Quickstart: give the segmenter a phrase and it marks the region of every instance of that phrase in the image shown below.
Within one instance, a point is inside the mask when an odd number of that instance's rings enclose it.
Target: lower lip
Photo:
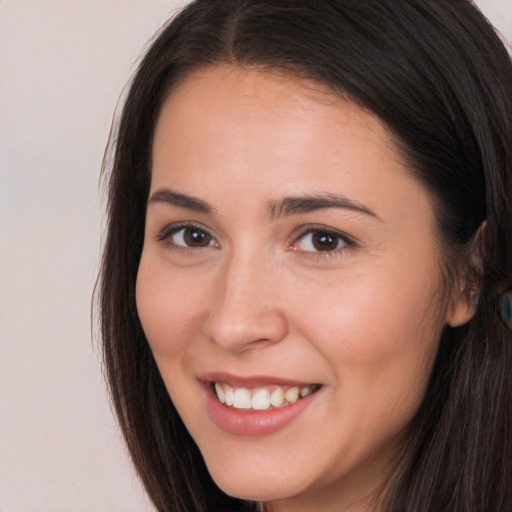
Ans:
[[[203,397],[205,401],[207,414],[214,423],[223,430],[229,433],[237,435],[258,436],[263,436],[268,435],[284,427],[304,412],[310,405],[321,391],[320,390],[299,400],[295,403],[279,408],[264,411],[242,410],[227,406],[221,403],[215,395],[209,383],[202,383],[203,393]]]

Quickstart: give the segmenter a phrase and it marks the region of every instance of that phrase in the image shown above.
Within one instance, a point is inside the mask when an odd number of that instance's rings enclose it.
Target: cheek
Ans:
[[[333,372],[343,383],[352,382],[354,389],[372,390],[376,397],[386,388],[396,390],[396,396],[401,396],[401,390],[416,389],[416,393],[422,393],[434,359],[443,322],[437,294],[432,283],[436,283],[434,272],[424,269],[415,273],[367,273],[344,280],[343,286],[338,285],[310,291],[308,296],[300,299],[301,304],[308,304],[307,308],[301,307],[297,316],[305,337],[316,341],[317,347],[333,367]]]
[[[187,339],[184,334],[193,322],[194,315],[198,314],[196,305],[202,303],[193,293],[194,287],[181,285],[174,279],[170,278],[165,270],[165,264],[146,257],[143,253],[138,272],[136,286],[136,301],[138,314],[147,339],[156,359],[160,357],[172,358],[183,352],[187,345]]]
[[[360,281],[360,285],[351,287],[347,281],[344,297],[338,299],[335,307],[324,307],[317,301],[315,307],[303,312],[311,319],[309,326],[323,326],[325,329],[316,330],[317,348],[322,351],[324,359],[329,362],[335,382],[332,416],[342,418],[352,418],[346,428],[351,429],[354,436],[359,432],[367,432],[366,444],[358,446],[362,450],[369,450],[384,440],[393,438],[406,428],[419,406],[423,398],[437,349],[440,330],[439,314],[432,295],[431,278],[426,275],[397,287],[392,281],[378,278]],[[333,296],[325,297],[327,303],[333,301]],[[308,336],[315,336],[310,328]]]

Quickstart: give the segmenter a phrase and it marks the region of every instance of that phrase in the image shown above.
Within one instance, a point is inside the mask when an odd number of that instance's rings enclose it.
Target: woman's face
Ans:
[[[203,455],[213,479],[231,496],[270,502],[276,510],[341,510],[342,505],[361,503],[381,485],[424,394],[442,327],[452,314],[443,307],[433,214],[426,190],[409,174],[385,128],[374,115],[343,99],[331,96],[297,79],[261,71],[218,66],[192,74],[167,98],[157,124],[153,148],[152,177],[143,252],[137,279],[137,304],[141,322],[171,399]]]

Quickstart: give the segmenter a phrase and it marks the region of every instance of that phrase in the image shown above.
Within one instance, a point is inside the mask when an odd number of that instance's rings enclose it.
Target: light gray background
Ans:
[[[97,270],[103,213],[98,176],[114,106],[144,44],[173,11],[187,0],[147,1],[28,1],[2,0],[0,4],[0,512],[128,512],[153,511],[132,470],[107,404],[101,375],[98,352],[90,339],[90,300]],[[512,0],[476,0],[479,6],[510,41],[512,37]]]

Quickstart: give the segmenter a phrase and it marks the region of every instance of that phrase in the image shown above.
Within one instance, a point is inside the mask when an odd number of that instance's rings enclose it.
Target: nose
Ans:
[[[264,259],[248,255],[233,255],[223,266],[216,281],[216,288],[209,313],[204,323],[205,334],[216,344],[233,353],[239,353],[262,346],[279,342],[287,336],[288,325],[284,310],[284,301],[276,275],[278,271],[275,264]]]

